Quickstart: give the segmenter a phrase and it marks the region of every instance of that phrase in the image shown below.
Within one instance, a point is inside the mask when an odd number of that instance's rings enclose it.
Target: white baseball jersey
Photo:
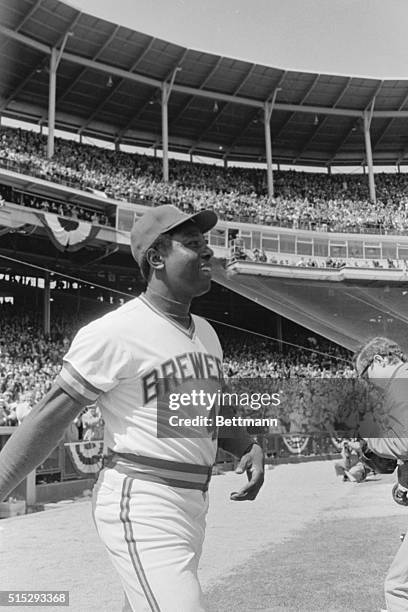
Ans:
[[[159,392],[190,393],[197,387],[215,392],[221,389],[222,372],[221,368],[222,352],[216,333],[206,321],[193,315],[191,328],[187,330],[156,309],[142,295],[79,330],[66,356],[57,382],[73,398],[91,403],[96,400],[105,422],[105,446],[113,451],[93,490],[93,514],[98,533],[120,575],[128,603],[126,609],[141,612],[204,612],[203,596],[197,575],[197,569],[204,535],[208,498],[206,492],[216,452],[216,435],[213,427],[188,427],[183,432],[191,435],[175,435],[166,421],[171,416],[210,416],[207,410],[190,405],[171,411],[165,397],[159,396]],[[164,433],[174,437],[160,437]]]
[[[194,408],[190,406],[169,412],[168,405],[158,409],[158,388],[164,385],[166,391],[174,393],[190,392],[197,387],[215,392],[221,388],[222,370],[222,351],[217,335],[211,326],[201,317],[193,315],[190,330],[185,329],[153,306],[144,296],[140,296],[82,328],[75,337],[69,350],[64,358],[63,367],[57,380],[58,384],[73,398],[97,403],[101,410],[105,425],[105,447],[119,453],[131,453],[169,461],[211,466],[214,462],[216,451],[216,437],[212,427],[188,427],[183,433],[190,432],[191,436],[177,435],[182,429],[168,427],[168,416],[203,415],[209,417],[208,407]],[[158,437],[158,412],[162,415],[167,424],[166,433],[175,437]],[[164,435],[166,431],[159,425],[159,434]]]

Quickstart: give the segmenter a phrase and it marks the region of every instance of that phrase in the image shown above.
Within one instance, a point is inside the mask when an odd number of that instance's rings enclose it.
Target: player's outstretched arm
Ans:
[[[65,430],[70,423],[79,413],[84,405],[72,398],[55,383],[46,396],[32,410],[8,441],[0,454],[0,501],[6,498],[10,493],[27,475],[47,458],[63,436]]]

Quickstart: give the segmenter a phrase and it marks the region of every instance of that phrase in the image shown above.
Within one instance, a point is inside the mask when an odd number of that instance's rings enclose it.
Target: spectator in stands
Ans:
[[[99,408],[95,405],[91,405],[83,412],[81,417],[83,428],[83,440],[87,441],[96,440],[103,440],[103,420]]]
[[[8,423],[8,415],[9,413],[6,407],[6,402],[4,398],[0,395],[0,427],[2,426],[6,426]]]
[[[370,202],[367,177],[353,175],[312,173],[292,171],[275,172],[275,197],[268,198],[265,170],[232,167],[225,169],[215,165],[190,163],[177,160],[170,161],[170,182],[162,182],[162,160],[147,156],[114,151],[56,138],[55,154],[52,160],[46,158],[46,138],[36,133],[2,127],[1,131],[0,166],[84,190],[91,191],[98,195],[124,201],[154,204],[172,203],[189,212],[212,207],[221,219],[320,231],[339,232],[408,233],[408,174],[376,174],[377,203]],[[44,200],[43,204],[20,198],[18,203],[62,214],[73,216],[69,206]],[[78,218],[90,221],[94,212],[77,210]],[[109,220],[103,215],[99,223],[108,224]]]
[[[26,393],[21,393],[15,409],[18,424],[21,424],[24,419],[30,412],[34,404],[32,400],[33,393],[29,392],[24,392]]]
[[[23,410],[28,409],[27,404],[36,403],[45,395],[59,371],[62,356],[71,337],[86,318],[78,319],[70,313],[54,315],[50,336],[46,336],[41,330],[42,322],[40,316],[4,303],[0,308],[0,418],[6,419],[8,425],[12,425],[21,419]],[[356,376],[354,370],[349,363],[350,356],[348,351],[327,341],[316,341],[313,345],[305,338],[299,342],[306,348],[285,348],[281,350],[277,342],[242,333],[219,330],[225,349],[225,372],[228,377],[236,378],[254,378],[258,377],[274,379],[305,378],[348,378]],[[93,425],[99,436],[101,424],[97,409],[92,409],[83,419],[81,427]]]

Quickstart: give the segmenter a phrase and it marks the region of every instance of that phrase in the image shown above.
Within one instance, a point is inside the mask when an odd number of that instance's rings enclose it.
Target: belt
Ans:
[[[205,492],[208,488],[212,473],[212,467],[173,461],[139,455],[131,453],[119,453],[108,449],[108,454],[104,457],[103,466],[109,468],[113,468],[117,471],[133,478],[163,484],[174,487],[200,490]]]

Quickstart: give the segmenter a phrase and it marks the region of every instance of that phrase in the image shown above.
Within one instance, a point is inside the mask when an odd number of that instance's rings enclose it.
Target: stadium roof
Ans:
[[[57,72],[56,128],[139,146],[161,148],[161,84],[175,78],[168,104],[169,150],[243,161],[259,162],[265,160],[264,105],[276,95],[271,121],[273,160],[284,164],[327,165],[357,165],[365,162],[363,119],[365,111],[372,113],[371,134],[374,165],[408,163],[408,80],[383,80],[288,71],[189,49],[94,17],[56,0],[0,0],[0,113],[5,116],[43,124],[47,123],[50,49],[66,43]]]

